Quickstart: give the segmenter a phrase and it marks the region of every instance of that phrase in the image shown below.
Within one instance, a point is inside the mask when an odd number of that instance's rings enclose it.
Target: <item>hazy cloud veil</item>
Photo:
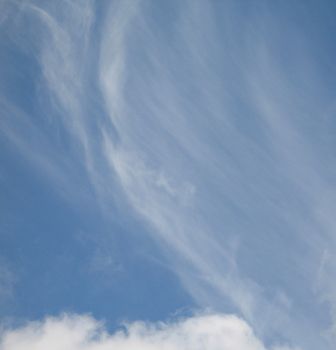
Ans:
[[[1,135],[35,167],[42,170],[65,199],[78,204],[87,196],[79,191],[86,176],[92,187],[96,204],[109,216],[109,204],[121,202],[131,215],[141,217],[147,232],[162,249],[162,253],[200,309],[206,308],[212,313],[161,324],[136,323],[125,326],[127,330],[110,334],[90,316],[67,315],[4,331],[0,350],[41,349],[158,349],[261,349],[332,349],[335,341],[335,238],[334,231],[335,189],[334,97],[330,87],[336,82],[325,71],[331,56],[319,40],[321,33],[310,26],[315,7],[309,2],[306,7],[299,2],[270,3],[265,1],[140,1],[128,1],[54,1],[5,1],[0,4],[0,24],[6,37],[30,59],[35,69],[35,83],[39,92],[40,119],[30,117],[32,113],[9,97],[5,89],[1,89]]]

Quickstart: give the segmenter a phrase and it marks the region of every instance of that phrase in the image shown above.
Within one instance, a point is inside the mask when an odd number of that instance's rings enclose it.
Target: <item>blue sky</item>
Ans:
[[[333,1],[128,1],[4,1],[0,2],[0,182],[1,186],[0,255],[0,350],[61,349],[89,350],[126,349],[290,350],[333,349],[335,344],[336,311],[335,164],[335,44],[336,26],[333,15],[336,9]]]

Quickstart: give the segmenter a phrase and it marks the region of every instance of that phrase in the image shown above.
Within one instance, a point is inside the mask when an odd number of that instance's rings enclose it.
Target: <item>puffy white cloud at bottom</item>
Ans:
[[[57,318],[48,318],[41,322],[31,322],[20,328],[7,330],[2,333],[0,344],[0,350],[112,350],[231,350],[266,350],[261,341],[257,339],[252,330],[244,321],[235,316],[229,315],[201,315],[170,323],[151,323],[137,322],[126,325],[124,329],[111,334],[105,330],[103,324],[89,316],[71,315],[64,315]]]

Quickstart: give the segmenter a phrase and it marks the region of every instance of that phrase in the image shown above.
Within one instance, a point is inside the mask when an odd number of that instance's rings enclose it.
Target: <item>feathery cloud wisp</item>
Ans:
[[[60,2],[54,6],[30,1],[18,8],[19,15],[30,19],[39,40],[33,51],[40,71],[39,85],[51,102],[42,104],[62,133],[66,142],[53,142],[46,137],[34,137],[54,132],[45,127],[45,118],[37,122],[26,113],[20,113],[7,101],[0,101],[6,116],[1,122],[3,135],[30,161],[48,173],[56,184],[69,182],[66,192],[76,197],[76,176],[69,176],[70,165],[76,165],[92,184],[103,207],[107,201],[127,201],[131,210],[124,215],[140,215],[150,225],[141,229],[157,241],[186,289],[199,305],[222,310],[224,300],[247,320],[258,333],[267,337],[278,336],[297,340],[310,348],[321,347],[321,333],[326,323],[320,303],[321,298],[335,306],[333,276],[336,264],[332,253],[335,248],[333,209],[335,205],[332,176],[335,155],[330,150],[326,159],[324,151],[329,148],[328,133],[315,117],[322,115],[331,124],[333,99],[314,59],[312,44],[286,16],[266,7],[243,11],[233,2],[214,3],[193,1],[175,5],[173,19],[167,23],[157,19],[160,10],[140,1],[115,1],[97,15],[93,1],[81,7],[75,2]],[[18,45],[26,48],[21,35],[15,35]],[[1,25],[9,24],[9,16],[3,14]],[[19,22],[11,23],[14,33]],[[15,124],[10,114],[17,115]]]

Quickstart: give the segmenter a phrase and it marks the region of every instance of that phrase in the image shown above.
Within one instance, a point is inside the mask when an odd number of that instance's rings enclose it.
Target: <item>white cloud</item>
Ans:
[[[111,334],[104,329],[103,324],[89,316],[67,315],[56,318],[48,318],[41,322],[31,322],[20,328],[4,331],[0,345],[0,350],[125,350],[249,350],[266,350],[265,346],[255,335],[247,323],[235,316],[218,314],[216,315],[201,315],[170,323],[151,323],[137,322],[125,325],[123,329]],[[279,349],[286,349],[290,348],[275,348]]]

